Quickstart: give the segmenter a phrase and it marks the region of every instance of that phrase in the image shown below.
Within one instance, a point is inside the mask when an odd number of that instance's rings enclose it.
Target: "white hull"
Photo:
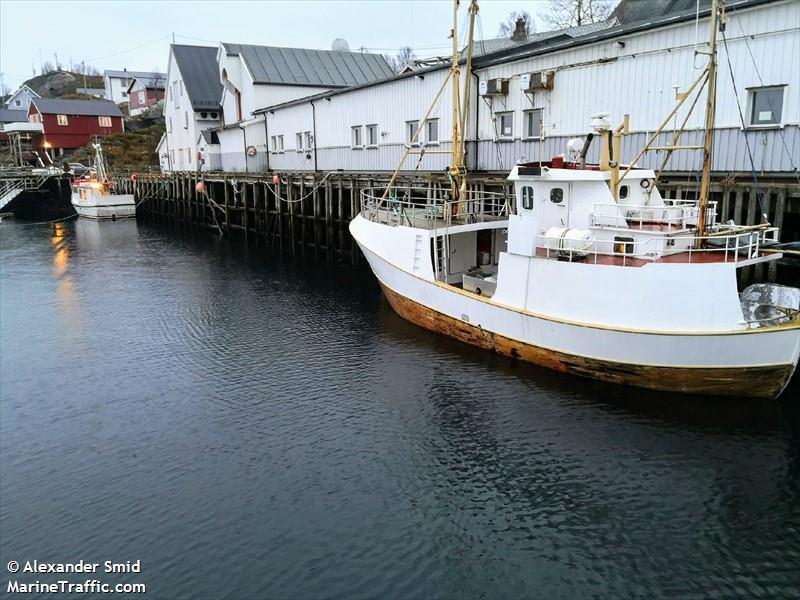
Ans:
[[[359,216],[350,224],[351,232],[388,295],[406,299],[415,304],[404,306],[405,316],[432,330],[445,329],[442,333],[514,356],[518,353],[526,360],[565,371],[652,388],[739,395],[776,396],[785,386],[800,356],[800,330],[796,325],[763,329],[731,328],[727,330],[694,328],[682,331],[589,322],[505,304],[464,291],[434,280],[429,274],[401,266],[409,253],[408,238],[429,232],[406,227],[395,227],[373,222]],[[768,373],[778,381],[765,382],[757,392],[750,388],[737,391],[735,385],[721,386],[695,385],[678,381],[653,381],[653,386],[640,378],[647,369],[664,369],[687,374],[712,371],[732,385],[739,374],[752,371]],[[584,264],[548,261],[548,266],[557,265],[561,278],[576,281]],[[535,262],[547,260],[525,256],[527,273],[533,271]],[[632,291],[618,286],[611,301]],[[548,283],[551,294],[559,288],[551,286],[554,276]],[[585,302],[603,302],[599,295]],[[427,249],[429,242],[427,238],[420,246]],[[486,334],[500,338],[487,341]],[[614,281],[609,278],[609,286],[614,288]]]
[[[71,202],[79,216],[95,219],[118,219],[135,215],[135,203],[133,194],[112,194],[100,193],[94,190],[81,190],[84,194],[74,191]]]

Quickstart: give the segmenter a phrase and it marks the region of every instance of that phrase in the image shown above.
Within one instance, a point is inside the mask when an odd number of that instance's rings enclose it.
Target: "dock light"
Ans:
[[[44,148],[48,149],[52,148],[52,145],[47,141],[45,141],[44,144]]]

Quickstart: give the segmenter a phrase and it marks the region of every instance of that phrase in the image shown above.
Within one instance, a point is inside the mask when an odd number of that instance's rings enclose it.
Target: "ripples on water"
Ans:
[[[141,560],[149,598],[378,598],[771,597],[796,595],[800,586],[800,413],[797,405],[698,401],[578,380],[483,353],[416,328],[397,317],[382,300],[369,272],[150,229],[129,221],[102,224],[80,221],[53,228],[7,223],[0,226],[0,569],[10,560]]]

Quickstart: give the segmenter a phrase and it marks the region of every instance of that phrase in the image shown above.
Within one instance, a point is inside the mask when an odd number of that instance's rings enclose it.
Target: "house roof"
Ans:
[[[26,110],[15,110],[0,108],[0,123],[24,122],[28,120]]]
[[[136,82],[140,82],[145,89],[158,90],[164,90],[166,86],[166,75],[157,74],[157,76],[151,77],[139,76],[133,77],[127,87],[129,94]]]
[[[198,110],[219,110],[222,93],[222,85],[220,81],[217,59],[217,47],[212,47],[185,45],[172,45],[171,49],[183,81],[193,109]]]
[[[59,114],[89,116],[100,116],[123,117],[123,114],[114,102],[103,100],[88,100],[54,99],[35,98],[31,102],[41,114]]]
[[[612,12],[611,20],[616,19],[621,25],[647,20],[655,20],[670,15],[689,12],[696,12],[698,5],[698,0],[622,0]],[[699,7],[701,11],[709,8],[712,0],[699,0]]]
[[[222,43],[224,50],[228,55],[241,56],[256,84],[280,84],[302,86],[344,87],[362,84],[385,78],[394,73],[382,55],[356,52],[332,51]]]
[[[605,21],[556,30],[534,33],[521,40],[515,40],[508,36],[497,38],[481,40],[474,41],[474,55],[479,56],[506,49],[557,38],[569,39],[611,27],[617,24],[616,20],[610,19],[609,21]],[[462,56],[466,56],[465,51],[462,51]]]
[[[145,77],[160,77],[165,79],[166,77],[165,73],[137,71],[123,70],[104,70],[103,75],[106,77],[122,78]]]
[[[7,100],[9,101],[22,92],[26,90],[34,97],[40,97],[40,95],[27,85],[24,84],[18,88],[15,92],[8,96]]]

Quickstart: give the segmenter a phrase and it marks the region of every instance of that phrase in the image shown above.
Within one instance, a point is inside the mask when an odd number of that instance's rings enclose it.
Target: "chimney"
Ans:
[[[511,39],[514,41],[523,41],[527,39],[527,29],[525,19],[522,17],[518,17],[516,21],[514,32],[512,34]]]

